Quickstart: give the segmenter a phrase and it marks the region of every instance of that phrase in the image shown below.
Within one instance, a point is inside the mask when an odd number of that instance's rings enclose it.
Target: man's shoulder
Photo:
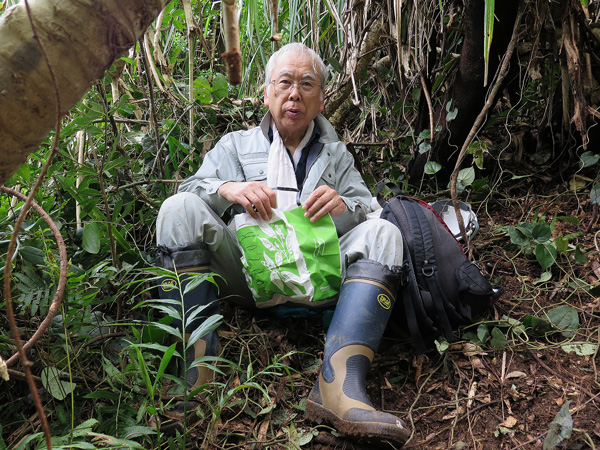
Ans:
[[[318,114],[315,119],[316,124],[321,134],[320,141],[327,144],[340,142],[339,138],[335,130],[331,124],[322,114]]]
[[[220,140],[222,144],[226,144],[230,143],[234,145],[239,142],[252,138],[256,138],[260,133],[260,127],[255,127],[250,129],[231,131],[224,135]]]

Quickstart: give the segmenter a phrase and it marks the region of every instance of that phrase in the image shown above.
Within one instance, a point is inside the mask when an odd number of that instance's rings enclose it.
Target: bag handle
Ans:
[[[386,202],[385,198],[382,196],[381,192],[385,186],[387,187],[397,196],[402,194],[402,190],[395,183],[391,182],[379,182],[376,187],[376,197],[377,201],[381,207],[385,206]]]

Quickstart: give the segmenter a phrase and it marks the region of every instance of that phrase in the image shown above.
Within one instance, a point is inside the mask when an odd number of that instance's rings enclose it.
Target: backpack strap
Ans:
[[[403,239],[404,255],[403,271],[408,278],[402,288],[402,296],[407,324],[413,343],[413,345],[417,354],[424,354],[426,350],[425,346],[425,342],[419,327],[419,319],[418,319],[415,305],[419,304],[421,297],[417,286],[417,282],[415,277],[413,264],[409,249],[405,239]]]
[[[429,223],[419,204],[412,199],[403,197],[403,204],[407,212],[407,216],[412,230],[414,230],[413,239],[413,249],[415,257],[415,271],[417,279],[422,283],[426,284],[428,290],[421,290],[424,304],[433,304],[439,322],[445,337],[450,341],[457,340],[446,312],[445,303],[448,303],[447,299],[439,285],[439,279],[437,271],[433,237]]]
[[[376,197],[377,201],[382,208],[386,205],[386,199],[382,196],[381,192],[384,187],[388,187],[396,196],[400,196],[402,192],[400,188],[395,183],[389,182],[379,182],[376,187]]]

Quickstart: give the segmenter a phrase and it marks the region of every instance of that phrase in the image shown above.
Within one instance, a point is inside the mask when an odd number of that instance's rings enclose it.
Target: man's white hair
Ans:
[[[310,57],[312,66],[315,73],[316,73],[320,80],[321,89],[324,89],[328,74],[328,69],[319,55],[313,50],[301,43],[294,42],[287,44],[271,55],[265,69],[265,85],[267,88],[267,93],[269,92],[271,85],[271,78],[273,69],[279,59],[280,58],[289,54],[294,54],[301,58],[305,57],[307,55]]]

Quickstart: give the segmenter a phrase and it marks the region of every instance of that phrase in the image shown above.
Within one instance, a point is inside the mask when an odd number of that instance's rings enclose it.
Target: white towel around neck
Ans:
[[[277,198],[277,207],[281,209],[297,203],[298,186],[296,181],[295,170],[282,139],[273,120],[271,120],[271,126],[273,133],[273,140],[270,147],[268,160],[267,173],[267,185],[276,192]],[[300,159],[303,147],[307,144],[312,134],[315,124],[311,121],[303,138],[294,152],[294,161],[296,165]]]

